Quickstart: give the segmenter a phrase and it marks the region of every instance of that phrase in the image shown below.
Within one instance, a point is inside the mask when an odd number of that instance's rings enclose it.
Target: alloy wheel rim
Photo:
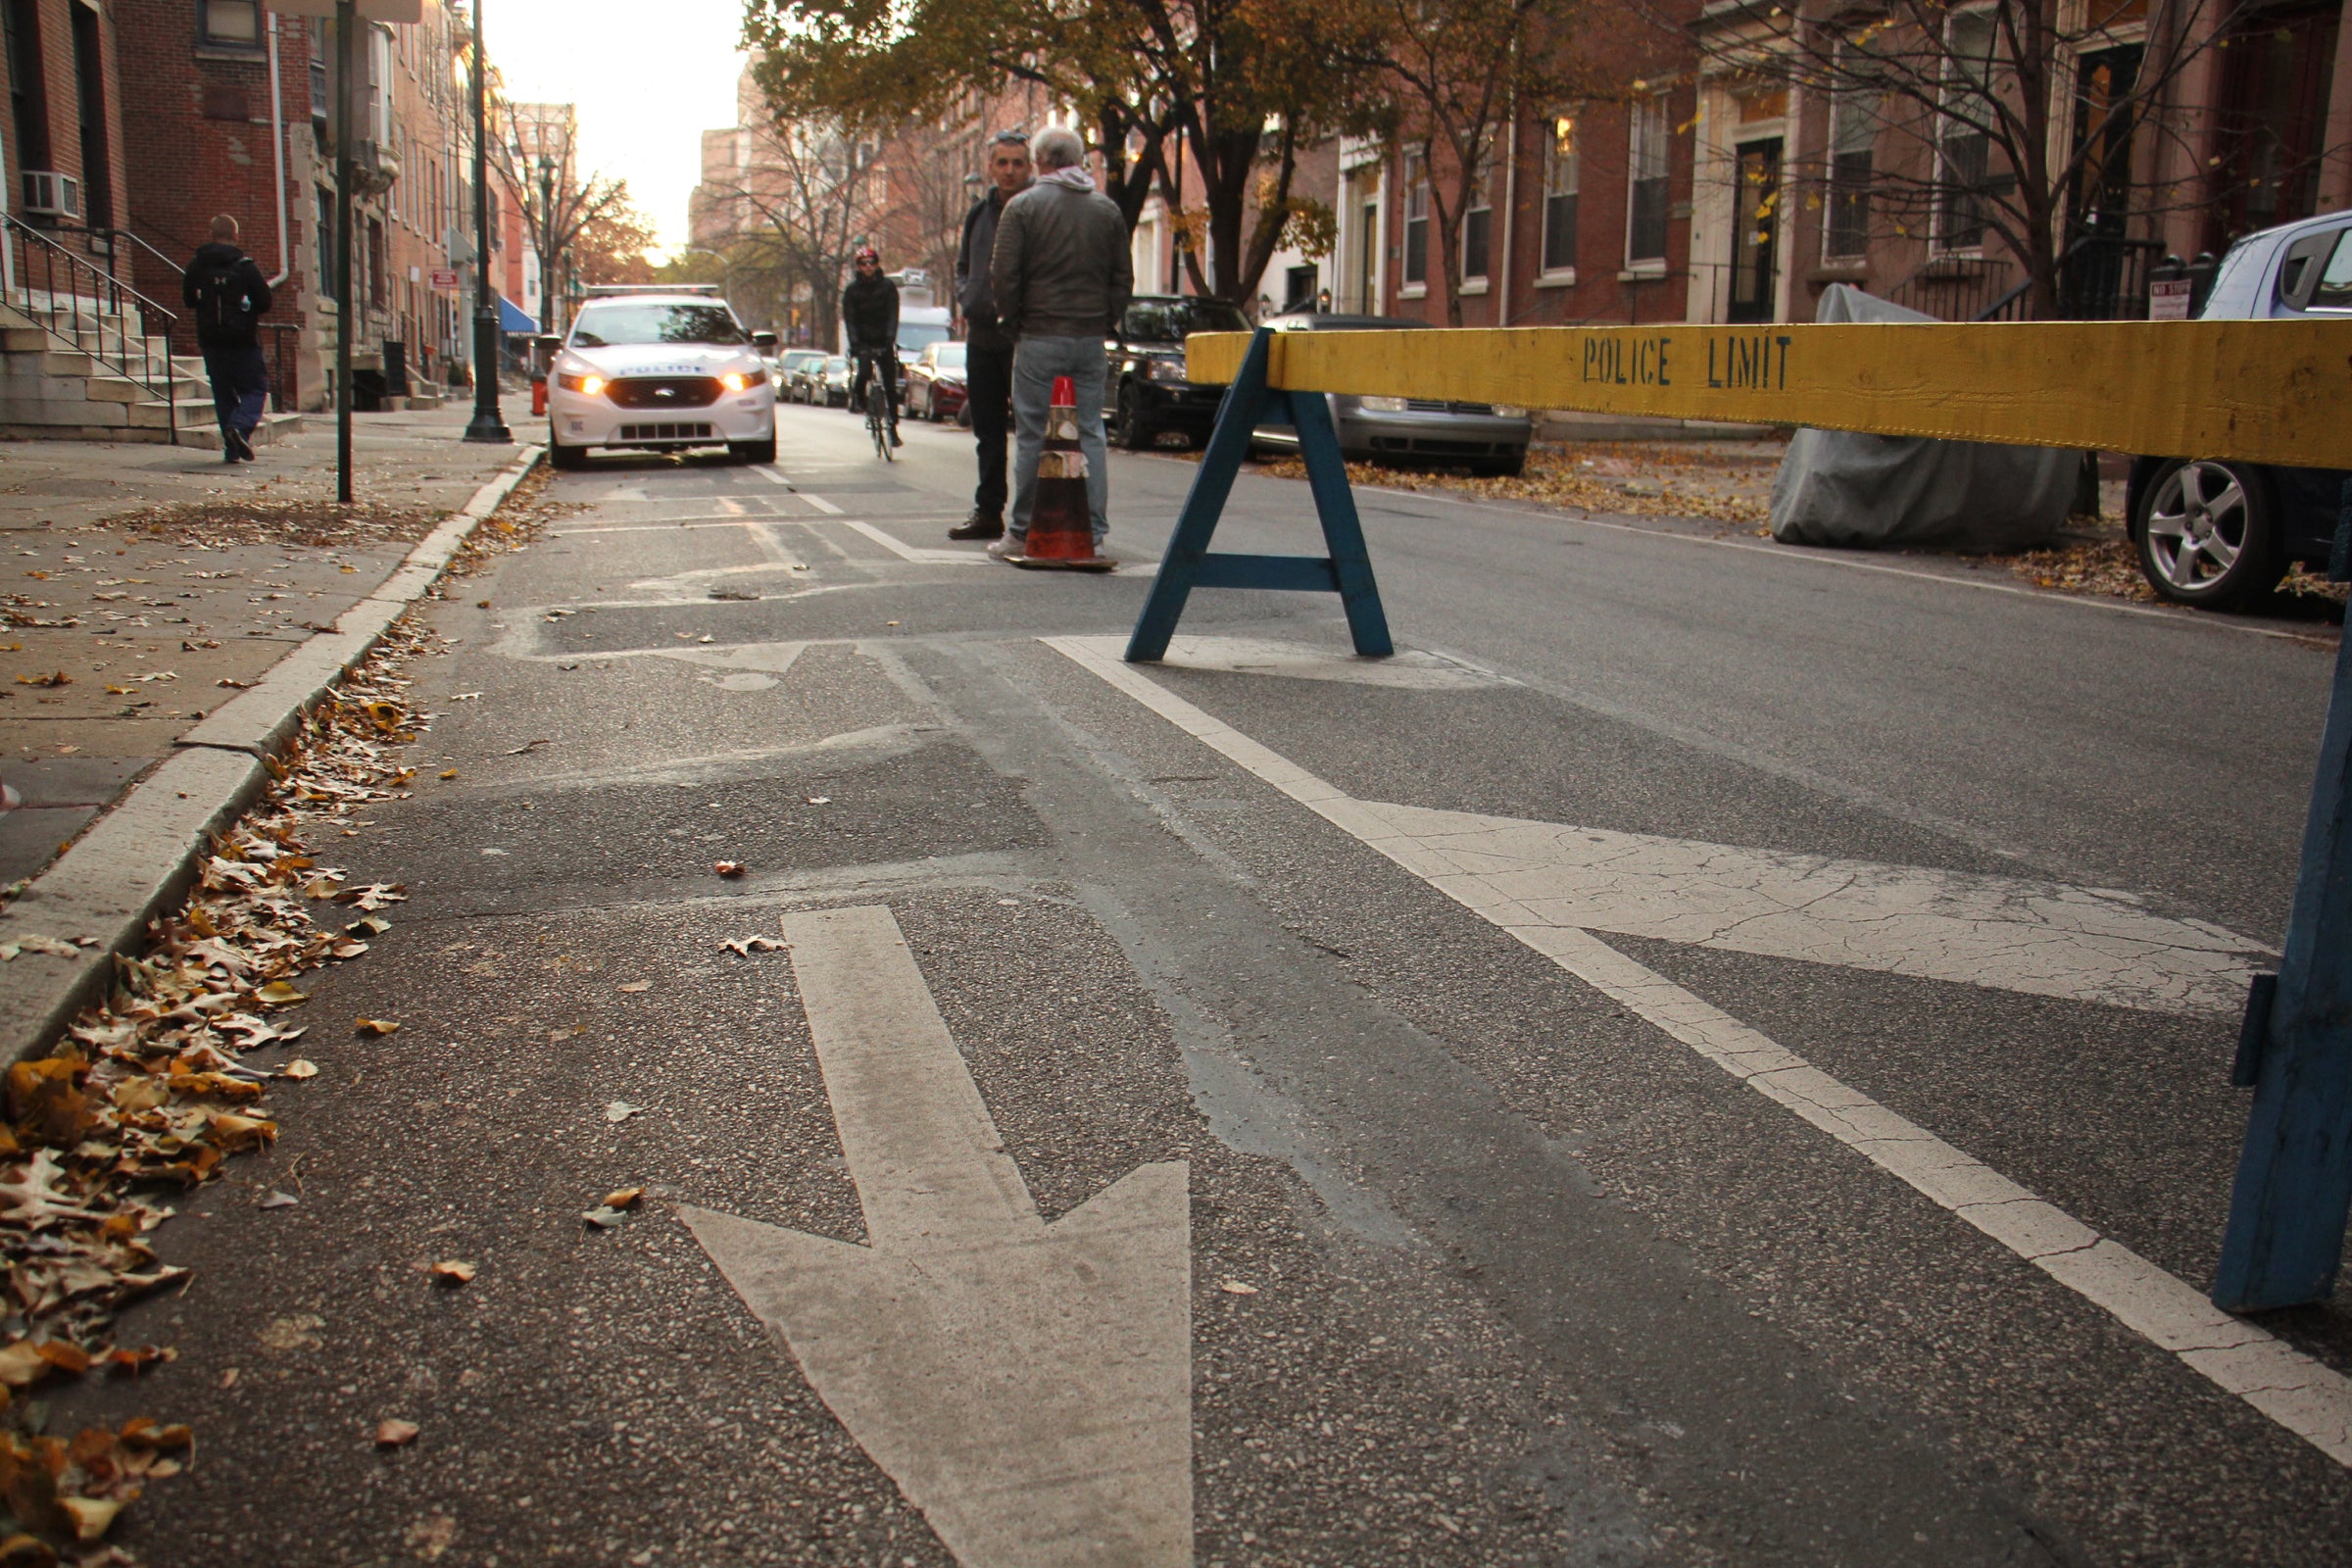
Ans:
[[[2164,479],[2151,504],[2146,524],[2148,554],[2159,574],[2175,589],[2194,591],[2210,587],[2232,570],[2246,545],[2249,510],[2243,485],[2236,475],[2221,465],[2199,461],[2186,464]]]

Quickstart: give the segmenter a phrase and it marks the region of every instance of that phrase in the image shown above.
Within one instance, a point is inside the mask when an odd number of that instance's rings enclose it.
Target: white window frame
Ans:
[[[1660,223],[1659,248],[1655,254],[1636,256],[1635,245],[1640,193],[1644,184],[1662,183],[1664,195],[1671,197],[1672,160],[1672,133],[1669,95],[1657,93],[1632,103],[1629,109],[1627,169],[1628,192],[1624,255],[1627,271],[1639,274],[1662,274],[1667,270],[1670,246],[1671,201]],[[1644,168],[1654,168],[1655,172],[1644,174]]]
[[[1421,154],[1407,151],[1404,155],[1400,188],[1402,192],[1399,226],[1400,246],[1398,277],[1400,299],[1421,299],[1428,293],[1429,263],[1430,186],[1426,163]],[[1420,225],[1419,277],[1413,276],[1415,223]]]
[[[1946,19],[1942,42],[1943,83],[1938,94],[1938,116],[1934,147],[1935,190],[1930,225],[1930,249],[1932,255],[1967,257],[1982,256],[1985,225],[1981,220],[1975,237],[1959,244],[1947,241],[1953,216],[1950,200],[1955,181],[1947,176],[1947,148],[1955,139],[1942,113],[1942,107],[1964,91],[1973,91],[1987,97],[1995,90],[1999,44],[1998,23],[1989,8],[1953,11]],[[1987,53],[1984,58],[1984,77],[1971,88],[1963,88],[1960,72],[1960,56],[1953,35],[1964,24],[1981,22],[1986,26]],[[1987,136],[1981,183],[1989,184],[1991,148]]]
[[[1466,190],[1461,234],[1461,257],[1462,274],[1459,293],[1466,296],[1483,295],[1488,291],[1495,265],[1497,236],[1494,221],[1494,191],[1499,136],[1504,133],[1491,126],[1483,142],[1483,157],[1477,175],[1470,181]],[[1485,268],[1474,273],[1470,269],[1470,239],[1472,219],[1483,213],[1486,220]]]
[[[266,43],[261,0],[198,0],[198,47],[211,50],[225,50],[243,53],[262,53]],[[213,13],[216,6],[240,9],[252,17],[253,32],[248,36],[237,36],[217,32],[213,25]]]
[[[1576,281],[1576,257],[1581,236],[1578,230],[1582,143],[1584,124],[1581,106],[1570,106],[1550,116],[1545,143],[1540,222],[1538,286],[1568,286]],[[1569,203],[1567,262],[1555,265],[1551,251],[1553,201],[1564,197]],[[1560,143],[1568,143],[1564,153]]]
[[[1881,123],[1881,94],[1874,88],[1846,84],[1831,93],[1822,242],[1824,262],[1852,262],[1867,257],[1876,149]],[[1858,151],[1869,160],[1859,196],[1862,216],[1860,248],[1842,252],[1837,248],[1838,201],[1841,191],[1838,166],[1838,159]],[[1868,145],[1858,149],[1840,147],[1854,118],[1859,118],[1867,130]],[[1850,52],[1842,43],[1839,47],[1840,63],[1850,58]],[[1850,73],[1840,73],[1844,80],[1851,81]]]

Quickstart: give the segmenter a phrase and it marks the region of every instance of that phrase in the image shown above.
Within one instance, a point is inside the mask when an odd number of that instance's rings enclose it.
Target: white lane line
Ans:
[[[817,1393],[967,1568],[1175,1568],[1193,1563],[1189,1166],[1181,1161],[1144,1165],[1051,1225],[1044,1223],[888,907],[868,906],[784,915],[783,933],[868,1241],[863,1247],[689,1207],[679,1212],[749,1307],[782,1336]]]
[[[754,466],[753,470],[770,483],[790,489],[793,481],[782,469],[773,465]]]
[[[1425,876],[1473,907],[1501,899],[1544,925],[1599,931],[2154,1011],[2222,1016],[2241,1012],[2259,943],[2214,927],[2150,915],[2131,896],[2058,884],[1754,849],[1423,808],[1361,803],[1415,848]]]
[[[925,564],[983,565],[993,564],[984,553],[927,549],[908,545],[864,519],[842,516],[838,519],[843,525],[880,545],[906,562]]]
[[[1078,638],[1040,639],[1168,721],[1453,898],[1755,1090],[1895,1176],[2341,1464],[2352,1468],[2352,1381],[2251,1324],[2222,1312],[2185,1282],[2093,1230],[1892,1110],[1817,1069],[1798,1055],[1581,929],[1551,924],[1455,865],[1387,813],[1402,809],[1359,802]]]
[[[823,497],[806,492],[800,492],[800,497],[817,512],[829,515],[841,515],[843,509]]]
[[[1167,666],[1358,684],[1412,690],[1459,690],[1514,684],[1503,677],[1462,662],[1420,651],[1401,650],[1390,658],[1368,659],[1289,642],[1232,637],[1180,635],[1173,637],[1161,662]],[[1124,636],[1100,636],[1071,639],[1104,657],[1119,659],[1129,639]],[[1121,572],[1158,564],[1121,562]]]
[[[752,526],[783,520],[770,516],[745,516],[730,518],[702,518],[680,519],[660,523],[633,523],[588,526],[550,531],[549,538],[562,538],[655,531],[669,532],[688,530]]]

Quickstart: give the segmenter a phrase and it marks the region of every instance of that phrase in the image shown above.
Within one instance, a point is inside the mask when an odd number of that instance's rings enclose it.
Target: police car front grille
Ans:
[[[712,425],[707,422],[625,423],[619,426],[617,439],[624,442],[683,440],[711,440],[714,434]]]
[[[615,379],[608,384],[607,393],[612,402],[623,408],[642,409],[684,409],[708,407],[717,401],[723,389],[717,379],[710,377],[639,377]]]
[[[1450,402],[1440,400],[1412,399],[1406,404],[1410,411],[1486,416],[1494,415],[1494,408],[1489,404],[1454,401]]]

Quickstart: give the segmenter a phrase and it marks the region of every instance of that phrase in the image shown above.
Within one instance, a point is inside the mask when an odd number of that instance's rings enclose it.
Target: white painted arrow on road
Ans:
[[[782,926],[868,1237],[864,1247],[693,1208],[680,1214],[752,1311],[780,1335],[822,1398],[967,1568],[1171,1568],[1192,1563],[1189,1171],[1183,1162],[1145,1165],[1050,1226],[1041,1219],[889,909],[867,906],[787,915]]]

